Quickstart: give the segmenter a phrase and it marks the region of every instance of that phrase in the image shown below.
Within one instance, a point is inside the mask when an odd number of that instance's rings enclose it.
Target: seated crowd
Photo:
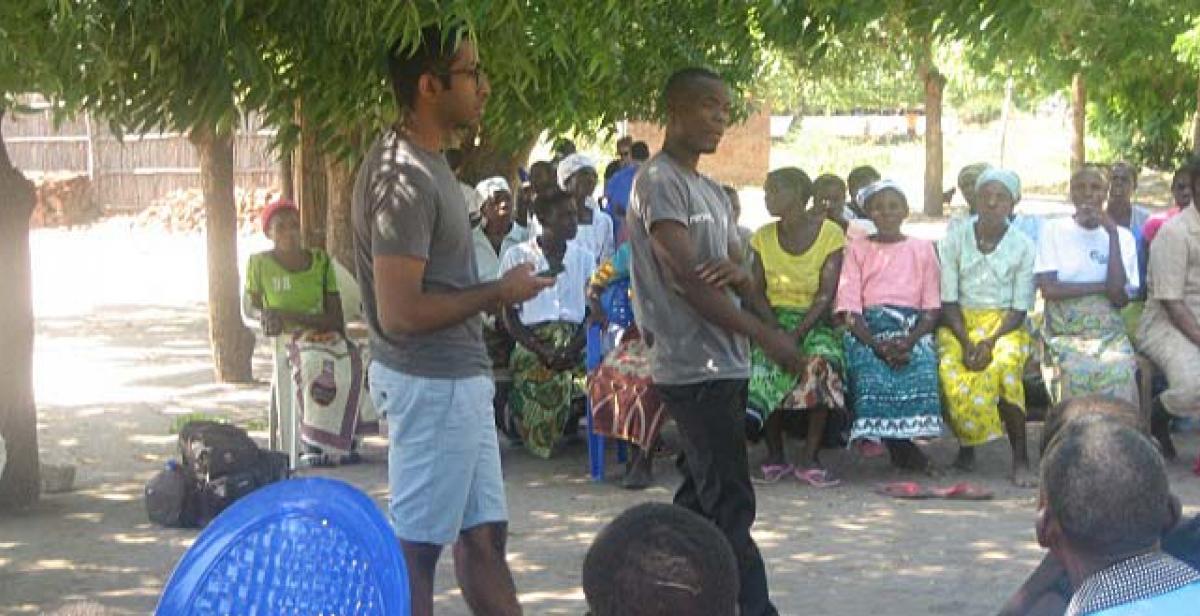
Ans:
[[[738,282],[756,290],[745,300],[751,312],[793,337],[801,362],[785,369],[754,347],[747,413],[749,438],[766,442],[760,478],[771,483],[789,476],[818,488],[839,483],[818,455],[822,448],[852,446],[865,456],[888,454],[897,467],[932,472],[938,470],[917,444],[949,429],[961,444],[955,467],[971,471],[976,446],[1007,436],[1012,449],[1012,480],[1017,486],[1034,487],[1025,437],[1027,367],[1040,365],[1053,402],[1097,394],[1138,402],[1138,352],[1158,369],[1152,403],[1150,430],[1168,457],[1174,457],[1170,418],[1200,415],[1200,411],[1200,213],[1190,205],[1198,174],[1191,164],[1178,169],[1172,183],[1173,207],[1158,215],[1132,202],[1138,170],[1125,163],[1080,169],[1070,179],[1074,216],[1050,220],[1015,213],[1022,186],[1016,173],[981,163],[964,167],[957,183],[970,211],[951,220],[944,238],[936,243],[902,234],[910,206],[901,187],[867,166],[852,170],[845,181],[830,173],[812,179],[794,166],[771,171],[764,184],[766,209],[776,220],[753,232],[738,226],[730,254],[740,258]],[[647,487],[666,415],[648,373],[652,342],[638,333],[630,299],[630,256],[623,223],[631,186],[649,150],[645,143],[621,140],[600,200],[595,199],[597,165],[578,152],[535,163],[519,192],[498,176],[475,185],[474,254],[480,280],[494,280],[521,263],[554,277],[554,285],[528,301],[485,316],[484,334],[496,379],[495,416],[501,430],[539,457],[550,457],[560,439],[574,435],[590,394],[596,432],[634,445],[625,486]],[[311,332],[290,342],[294,353],[354,345],[342,336],[313,336],[344,329],[335,278],[326,253],[300,249],[295,206],[281,201],[264,214],[264,229],[277,246],[251,259],[245,291],[270,332]],[[356,434],[375,425],[372,413],[352,401],[306,414],[302,434],[314,454],[351,454]],[[792,464],[785,455],[785,434],[805,439],[800,458]],[[596,358],[585,363],[590,324],[599,329]],[[335,370],[359,386],[360,362]],[[740,208],[736,191],[725,187],[734,221]],[[1045,308],[1035,312],[1039,292]]]
[[[1074,216],[1048,220],[1015,212],[1022,195],[1019,176],[981,162],[963,168],[956,183],[969,212],[952,220],[939,243],[907,236],[900,229],[911,210],[902,188],[869,166],[854,168],[845,179],[827,173],[814,179],[794,166],[771,171],[764,184],[766,209],[776,220],[753,232],[739,226],[730,241],[742,272],[722,279],[755,288],[745,303],[759,318],[790,334],[802,359],[798,367],[783,368],[754,347],[747,413],[748,436],[766,441],[760,479],[772,483],[789,476],[818,488],[839,483],[818,455],[823,448],[851,446],[867,457],[886,453],[897,467],[936,473],[937,467],[917,445],[950,429],[961,445],[954,467],[972,470],[977,446],[1006,437],[1012,448],[1012,482],[1026,488],[1038,484],[1029,463],[1025,432],[1026,384],[1046,385],[1052,402],[1102,394],[1138,403],[1138,352],[1159,368],[1152,399],[1152,432],[1169,458],[1175,455],[1169,429],[1171,417],[1200,415],[1200,266],[1200,215],[1191,207],[1194,167],[1180,167],[1172,182],[1173,207],[1158,215],[1133,202],[1138,170],[1126,163],[1086,167],[1071,175],[1069,194]],[[493,280],[520,263],[554,275],[556,283],[533,299],[485,318],[485,333],[497,381],[496,418],[501,430],[539,456],[549,457],[560,439],[574,435],[590,394],[596,432],[634,445],[624,485],[638,489],[651,483],[652,458],[666,417],[648,372],[652,342],[638,333],[630,300],[630,262],[624,216],[638,167],[650,155],[646,143],[621,140],[599,201],[594,197],[598,176],[595,162],[566,148],[552,161],[537,161],[516,197],[504,178],[492,177],[476,185],[479,214],[474,224],[476,262],[481,279]],[[799,460],[789,463],[784,446],[786,434],[805,439]],[[588,325],[598,325],[597,358],[585,362]],[[740,212],[736,190],[725,187],[734,221]]]

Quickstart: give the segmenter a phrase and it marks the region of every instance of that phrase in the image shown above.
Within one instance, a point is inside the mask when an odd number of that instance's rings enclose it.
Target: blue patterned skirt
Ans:
[[[924,336],[913,348],[910,363],[895,371],[847,330],[844,341],[848,365],[849,400],[855,416],[851,430],[851,439],[907,439],[941,436],[942,426],[938,379],[938,361],[933,334]],[[881,306],[865,308],[864,318],[872,334],[879,338],[888,339],[906,336],[917,323],[921,311],[905,307]]]

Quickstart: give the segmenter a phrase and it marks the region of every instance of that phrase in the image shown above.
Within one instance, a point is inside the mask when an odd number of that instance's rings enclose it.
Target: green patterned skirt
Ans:
[[[1094,394],[1121,398],[1137,404],[1136,363],[1134,349],[1127,335],[1121,314],[1105,297],[1098,294],[1073,299],[1047,301],[1043,334],[1046,350],[1043,367],[1053,401],[1057,403],[1070,398]]]
[[[813,408],[826,408],[834,412],[845,411],[842,375],[845,364],[844,348],[841,334],[822,319],[813,327],[799,344],[799,348],[804,357],[804,370],[799,374],[789,373],[770,361],[759,347],[752,348],[752,369],[749,390],[749,407],[760,414],[764,422],[777,409],[799,410]],[[787,308],[776,308],[775,313],[780,324],[791,331],[802,322],[807,311]]]
[[[582,361],[575,370],[558,372],[545,367],[534,352],[518,344],[511,354],[511,368],[513,383],[509,403],[525,446],[534,455],[549,459],[555,444],[562,435],[571,411],[571,399],[583,395],[584,369]],[[551,322],[532,326],[532,332],[537,338],[557,348],[565,347],[571,340],[579,326],[573,323]]]

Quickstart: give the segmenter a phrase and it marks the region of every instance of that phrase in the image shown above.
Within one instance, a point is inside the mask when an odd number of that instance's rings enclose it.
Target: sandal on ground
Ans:
[[[974,501],[985,500],[989,500],[993,498],[993,493],[986,489],[967,482],[961,482],[948,488],[935,488],[931,489],[932,495],[950,500],[969,500]]]
[[[761,479],[762,483],[772,484],[776,483],[784,477],[790,475],[795,471],[795,467],[790,464],[763,464],[760,469],[762,474]]]
[[[798,480],[804,482],[815,488],[826,488],[836,486],[840,484],[840,480],[834,479],[830,473],[825,469],[819,468],[807,468],[809,469],[796,468],[793,473]]]
[[[883,495],[901,499],[928,499],[934,497],[933,493],[916,482],[906,481],[901,481],[881,485],[876,488],[876,492]]]

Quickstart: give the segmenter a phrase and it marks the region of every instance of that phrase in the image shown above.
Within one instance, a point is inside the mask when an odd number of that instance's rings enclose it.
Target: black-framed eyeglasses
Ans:
[[[487,75],[481,64],[469,69],[448,69],[442,72],[441,74],[447,77],[460,74],[471,76],[477,84]]]

